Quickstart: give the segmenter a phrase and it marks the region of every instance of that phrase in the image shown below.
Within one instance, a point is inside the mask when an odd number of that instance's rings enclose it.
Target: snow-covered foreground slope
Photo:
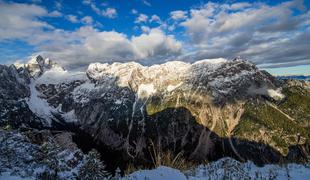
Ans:
[[[4,130],[0,128],[0,180],[14,180],[23,179],[27,180],[32,179],[62,179],[60,180],[69,179],[102,179],[109,174],[104,170],[104,166],[99,159],[99,154],[95,151],[91,151],[87,154],[84,154],[72,141],[72,134],[67,132],[53,132],[46,130],[38,131],[40,130],[27,129],[21,132],[16,130]]]
[[[292,164],[287,164],[282,166],[278,165],[266,165],[262,167],[258,167],[251,162],[241,163],[233,159],[229,158],[224,158],[214,162],[212,162],[206,165],[202,165],[192,170],[182,172],[179,170],[168,167],[162,166],[152,170],[143,170],[137,171],[123,178],[123,179],[142,180],[148,179],[149,180],[184,180],[188,179],[192,180],[219,179],[277,179],[281,180],[290,179],[307,180],[310,176],[310,164],[306,165]]]

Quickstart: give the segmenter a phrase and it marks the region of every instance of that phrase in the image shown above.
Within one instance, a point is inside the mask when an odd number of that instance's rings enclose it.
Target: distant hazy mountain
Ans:
[[[287,76],[276,76],[280,79],[286,79],[301,80],[310,81],[310,76],[300,75],[291,75]]]

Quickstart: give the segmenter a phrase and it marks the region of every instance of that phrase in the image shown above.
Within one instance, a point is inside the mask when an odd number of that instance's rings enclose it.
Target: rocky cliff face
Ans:
[[[222,59],[198,61],[192,64],[181,62],[169,62],[164,64],[147,67],[136,63],[90,64],[86,72],[68,72],[51,61],[38,56],[27,64],[21,65],[18,69],[14,66],[9,67],[1,66],[0,73],[0,99],[1,103],[0,118],[1,125],[17,125],[33,126],[32,122],[37,122],[41,127],[72,130],[78,129],[92,137],[97,143],[119,153],[124,160],[140,159],[148,162],[149,156],[149,144],[154,143],[158,148],[175,152],[183,152],[188,158],[197,160],[214,159],[224,156],[231,156],[241,160],[251,159],[258,163],[277,162],[281,159],[298,160],[307,160],[309,156],[309,113],[310,98],[309,88],[303,83],[279,81],[266,72],[260,70],[250,62],[239,59],[232,61]]]
[[[1,78],[0,87],[0,125],[4,125],[8,123],[14,127],[18,127],[22,125],[22,124],[26,124],[32,126],[40,126],[40,120],[36,116],[29,108],[25,98],[29,97],[31,92],[29,87],[30,79],[28,72],[17,68],[13,65],[9,66],[0,65],[0,80]]]

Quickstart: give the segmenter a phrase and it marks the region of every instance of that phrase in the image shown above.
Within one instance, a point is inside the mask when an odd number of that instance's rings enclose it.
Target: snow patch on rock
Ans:
[[[27,101],[28,107],[29,105],[30,110],[40,117],[48,121],[49,122],[46,122],[49,127],[51,124],[50,118],[52,117],[52,112],[56,111],[55,110],[54,108],[50,106],[46,100],[42,98],[40,98],[40,92],[37,91],[36,86],[36,82],[33,80],[32,80],[29,86],[30,86],[30,93],[31,93],[29,98]]]
[[[182,82],[176,85],[171,85],[171,84],[167,86],[167,91],[170,92],[176,89],[182,85],[183,83]]]
[[[65,120],[67,122],[77,122],[78,121],[75,113],[75,110],[72,110],[68,112],[62,114],[62,116]]]
[[[138,93],[138,98],[140,98],[140,99],[149,97],[151,95],[156,93],[156,89],[155,89],[153,84],[141,84],[138,89],[137,95]]]
[[[96,86],[95,84],[88,81],[79,86],[74,89],[72,95],[73,93],[73,98],[74,102],[82,104],[88,103],[90,100],[92,93],[99,91],[101,87],[100,86]]]
[[[100,64],[102,63],[91,63],[88,67],[87,71],[86,72],[88,77],[92,80],[96,80],[98,81],[106,78],[106,76],[113,76],[114,78],[118,77],[118,84],[120,87],[124,87],[128,86],[128,82],[131,78],[131,74],[133,70],[138,69],[142,67],[143,66],[139,64],[134,62],[131,62],[127,63],[114,63],[109,65],[108,63]]]

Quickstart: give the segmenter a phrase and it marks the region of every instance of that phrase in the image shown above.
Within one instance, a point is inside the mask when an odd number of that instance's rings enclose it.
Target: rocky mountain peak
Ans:
[[[44,58],[40,55],[34,55],[36,56],[32,56],[31,59],[26,63],[29,64],[38,64],[43,65],[44,63]]]
[[[99,63],[90,64],[86,72],[88,78],[93,82],[101,84],[114,83],[120,87],[128,87],[138,94],[140,93],[145,86],[153,94],[160,93],[173,93],[173,91],[178,91],[189,92],[198,90],[211,95],[216,101],[223,102],[227,100],[227,99],[236,98],[247,95],[270,95],[269,91],[276,91],[278,87],[276,80],[269,74],[265,72],[261,72],[253,63],[236,57],[233,61],[221,58],[217,59],[211,59],[201,60],[194,63],[189,63],[177,61],[168,62],[163,64],[148,66],[144,66],[134,62],[124,63],[103,64]],[[259,92],[255,90],[259,88]]]
[[[59,68],[63,70],[64,70],[64,68],[60,66],[54,61],[48,58],[44,58],[40,55],[38,55],[31,57],[31,59],[26,63],[25,64],[21,63],[15,63],[14,65],[18,70],[18,72],[21,72],[29,76],[29,78],[33,78],[35,79],[41,76],[44,72],[53,68]]]

